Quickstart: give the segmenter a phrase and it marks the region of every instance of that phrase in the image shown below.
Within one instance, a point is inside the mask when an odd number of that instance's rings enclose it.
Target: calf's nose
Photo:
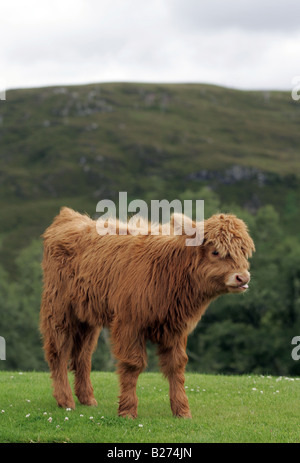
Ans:
[[[237,284],[240,285],[247,284],[250,280],[250,273],[248,272],[242,272],[244,273],[239,273],[235,274],[235,279]]]

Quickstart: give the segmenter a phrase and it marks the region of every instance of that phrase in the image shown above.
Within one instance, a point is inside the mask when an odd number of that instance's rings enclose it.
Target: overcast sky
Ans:
[[[293,77],[300,75],[300,0],[112,0],[7,0],[0,3],[0,87],[13,88],[118,81],[151,82],[183,82],[210,83],[244,89],[282,89],[291,90]]]

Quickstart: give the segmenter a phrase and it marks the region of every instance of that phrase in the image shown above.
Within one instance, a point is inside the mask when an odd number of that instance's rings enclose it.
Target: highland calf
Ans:
[[[45,355],[49,365],[53,381],[54,395],[59,406],[74,408],[75,404],[67,375],[68,364],[75,373],[75,393],[82,404],[97,405],[90,380],[91,359],[101,328],[106,327],[110,329],[113,351],[118,363],[118,372],[120,381],[119,416],[137,417],[137,405],[136,386],[139,375],[146,366],[146,341],[150,340],[157,344],[161,370],[168,379],[171,408],[174,415],[187,418],[191,416],[184,386],[184,371],[188,359],[186,353],[187,336],[194,328],[212,300],[225,293],[242,293],[247,289],[250,278],[248,259],[254,250],[254,244],[243,221],[232,215],[218,214],[204,221],[204,240],[201,246],[186,246],[182,215],[174,214],[171,220],[172,235],[99,235],[96,230],[96,222],[90,218],[64,207],[44,234],[44,256],[43,260],[44,282],[41,310],[40,326],[44,341]]]

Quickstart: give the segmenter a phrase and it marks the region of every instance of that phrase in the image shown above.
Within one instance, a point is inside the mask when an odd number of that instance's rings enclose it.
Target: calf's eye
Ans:
[[[212,255],[216,256],[220,254],[219,253],[218,251],[214,251],[213,250]]]

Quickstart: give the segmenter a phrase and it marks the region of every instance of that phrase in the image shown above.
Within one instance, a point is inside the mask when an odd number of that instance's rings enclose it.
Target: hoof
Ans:
[[[181,413],[180,412],[173,415],[175,416],[175,417],[187,419],[191,419],[192,417],[191,412]]]
[[[119,412],[118,415],[123,418],[134,419],[138,418],[137,417],[137,413],[135,412],[125,411],[121,411],[123,412]]]
[[[191,413],[190,415],[176,415],[176,417],[183,419],[192,419]]]
[[[57,400],[57,402],[58,406],[65,409],[69,408],[74,410],[75,408],[75,403],[73,399],[71,400]]]
[[[83,400],[79,399],[79,400],[82,405],[90,406],[92,407],[96,407],[98,404],[95,398],[93,396],[92,398],[82,399]]]

